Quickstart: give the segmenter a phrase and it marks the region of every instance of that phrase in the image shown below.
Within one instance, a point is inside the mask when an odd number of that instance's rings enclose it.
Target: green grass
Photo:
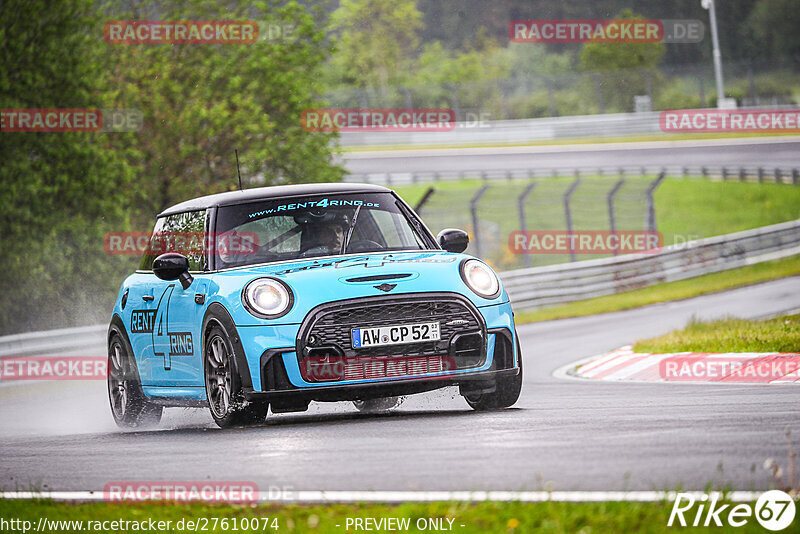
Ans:
[[[549,320],[625,310],[662,302],[683,299],[774,279],[800,274],[800,255],[789,258],[767,262],[684,280],[654,285],[649,287],[623,293],[579,301],[534,311],[516,312],[516,322],[521,323]]]
[[[522,146],[551,146],[585,144],[596,144],[630,142],[674,141],[687,140],[717,139],[785,136],[796,136],[796,133],[770,133],[766,134],[757,132],[722,132],[720,133],[687,133],[673,134],[669,133],[631,136],[579,138],[540,140],[525,142],[465,143],[456,145],[450,144],[410,145],[384,145],[346,146],[341,148],[342,152],[366,152],[390,150],[409,150],[455,148],[507,147]]]
[[[668,353],[689,351],[694,352],[773,352],[796,353],[800,350],[800,315],[790,315],[764,320],[749,320],[733,318],[708,322],[692,320],[685,329],[672,332],[663,336],[637,342],[634,348],[637,352]]]
[[[658,230],[662,233],[664,246],[684,243],[691,240],[749,229],[800,218],[800,188],[785,184],[764,183],[714,182],[702,179],[667,178],[656,191],[654,198]],[[511,232],[520,228],[517,199],[528,184],[525,180],[493,180],[478,204],[478,217],[481,223],[482,258],[499,271],[561,263],[571,260],[567,254],[543,254],[525,255],[512,253],[508,246],[508,237]],[[394,188],[411,204],[415,206],[432,185],[436,190],[419,213],[434,233],[448,227],[462,228],[474,236],[469,208],[470,201],[484,184],[480,179],[405,185]],[[553,178],[537,178],[535,187],[526,202],[526,229],[531,230],[563,230],[567,228],[562,198],[573,181],[573,177],[561,176]],[[571,208],[574,229],[582,230],[610,230],[605,197],[618,180],[618,176],[583,176],[581,183],[573,193]],[[644,230],[647,211],[644,192],[656,176],[628,176],[615,197],[616,227],[620,230]],[[579,254],[578,260],[586,260],[604,256]],[[478,253],[471,246],[470,253]]]
[[[655,192],[654,199],[658,230],[664,235],[664,245],[670,245],[687,239],[725,234],[800,218],[800,188],[784,184],[724,182],[714,182],[702,179],[667,178]],[[445,207],[456,207],[467,216],[469,200],[485,182],[476,179],[454,182],[443,182],[394,186],[395,190],[414,207],[432,185],[437,190],[429,201]],[[583,184],[576,190],[576,209],[572,212],[578,229],[604,229],[607,225],[604,194],[618,178],[585,176]],[[540,223],[529,218],[528,229],[540,229],[548,221],[557,221],[556,227],[564,229],[563,214],[560,196],[573,179],[566,177],[537,179],[538,185],[528,200],[538,208]],[[496,210],[498,218],[508,223],[508,229],[519,229],[515,200],[526,183],[491,181],[488,194],[504,195],[504,204],[487,196],[480,205],[484,211]],[[654,176],[628,177],[633,195],[640,191],[633,186],[648,183]],[[639,205],[616,206],[618,215],[623,217],[626,209],[644,213],[643,199]],[[441,230],[434,224],[428,224],[434,232]],[[592,228],[586,225],[593,220],[597,221]],[[625,195],[624,186],[618,195]],[[579,226],[582,217],[584,224]],[[595,199],[591,205],[589,199]]]
[[[745,230],[800,218],[800,187],[783,184],[770,184],[723,182],[715,182],[699,179],[666,179],[656,191],[654,197],[658,228],[664,235],[665,244],[675,243],[675,236],[688,236],[697,235],[705,237]]]
[[[667,178],[654,194],[658,230],[662,233],[665,246],[759,227],[800,218],[800,187],[770,183],[715,182],[701,179]],[[657,285],[621,294],[585,300],[531,312],[521,312],[516,315],[519,322],[539,321],[617,311],[673,300],[686,298],[783,277],[800,274],[800,258],[791,258],[702,276],[697,278]],[[494,226],[494,235],[489,234],[490,241],[482,252],[483,258],[499,271],[527,266],[522,256],[512,254],[506,245],[508,233],[519,228],[515,199],[526,185],[524,181],[492,181],[480,205],[479,218]],[[396,186],[397,192],[414,206],[432,185],[437,189],[421,213],[431,230],[436,232],[445,227],[461,227],[471,232],[471,223],[466,206],[484,182],[479,180]],[[526,206],[528,230],[565,229],[561,196],[574,178],[537,178],[537,185]],[[577,229],[608,229],[604,194],[618,178],[609,176],[586,176],[574,195],[573,220]],[[617,196],[618,229],[642,228],[645,210],[641,193],[654,176],[630,177]],[[534,255],[529,258],[532,266],[560,263],[570,260],[564,255]],[[598,256],[583,255],[579,260]]]
[[[356,532],[352,526],[346,530],[346,518],[409,518],[411,527],[407,530],[374,530],[380,532],[422,532],[414,526],[419,518],[453,518],[452,532],[467,534],[478,533],[498,533],[507,534],[535,532],[545,534],[555,533],[615,534],[623,532],[657,533],[673,531],[677,528],[682,532],[707,532],[709,528],[666,527],[673,504],[669,502],[643,503],[634,502],[566,503],[549,502],[539,503],[411,503],[396,505],[380,504],[296,505],[229,506],[141,504],[134,505],[97,503],[75,504],[40,501],[0,501],[0,518],[31,520],[34,530],[40,517],[55,520],[128,521],[171,520],[172,528],[161,532],[184,532],[195,531],[186,527],[186,521],[208,518],[229,518],[226,531],[218,520],[216,529],[212,529],[213,522],[209,521],[205,532],[237,532],[232,526],[232,518],[241,526],[241,518],[271,518],[277,518],[278,530],[272,528],[248,530],[254,532],[333,533]],[[765,532],[755,520],[751,518],[744,527],[713,527],[714,532]],[[104,532],[138,532],[134,530],[105,528]],[[181,518],[185,520],[181,531],[173,528]],[[67,527],[57,532],[79,532]]]

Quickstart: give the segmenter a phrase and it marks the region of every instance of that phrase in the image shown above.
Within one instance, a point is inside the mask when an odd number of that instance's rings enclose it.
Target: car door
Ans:
[[[166,387],[175,386],[203,386],[201,349],[198,345],[200,336],[206,281],[201,274],[206,265],[206,251],[203,246],[206,241],[206,211],[198,211],[171,215],[164,218],[163,222],[156,225],[156,230],[161,233],[160,240],[163,246],[153,252],[153,260],[160,252],[177,252],[185,255],[189,259],[190,271],[195,279],[186,290],[178,280],[163,281],[159,279],[150,271],[147,275],[149,283],[149,294],[153,296],[153,304],[151,308],[152,321],[149,344],[143,352],[144,366],[147,370],[147,383],[143,377],[143,385]]]

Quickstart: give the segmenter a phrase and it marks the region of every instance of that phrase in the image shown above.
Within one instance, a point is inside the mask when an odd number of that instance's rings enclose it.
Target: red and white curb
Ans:
[[[559,368],[552,374],[557,378],[565,378],[611,381],[744,384],[800,384],[800,353],[702,353],[686,352],[661,354],[635,353],[630,345],[605,354],[584,359]]]

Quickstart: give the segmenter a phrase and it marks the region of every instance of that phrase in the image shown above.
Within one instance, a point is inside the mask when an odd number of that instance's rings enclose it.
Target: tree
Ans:
[[[594,79],[598,81],[602,92],[603,101],[616,111],[630,111],[633,106],[633,96],[652,92],[653,81],[658,75],[656,68],[664,52],[666,46],[662,43],[623,42],[621,43],[585,43],[579,57],[581,70],[600,74],[593,74]],[[630,10],[624,10],[614,19],[619,20],[642,20],[643,17],[634,15]],[[647,88],[649,79],[651,86]]]
[[[760,57],[776,57],[789,56],[796,64],[800,64],[800,21],[800,4],[795,0],[760,0],[747,19],[746,25],[752,36],[751,41],[759,43],[757,47],[752,47],[753,56]]]
[[[113,94],[114,107],[140,109],[144,115],[144,125],[128,151],[131,164],[138,169],[141,212],[145,220],[171,204],[194,196],[238,188],[234,149],[240,149],[242,178],[253,185],[340,180],[344,170],[331,163],[331,144],[336,134],[303,131],[300,120],[302,110],[323,106],[320,100],[319,67],[325,58],[324,33],[315,26],[314,18],[303,8],[293,1],[279,8],[266,1],[252,3],[241,0],[229,3],[224,7],[208,0],[190,0],[164,6],[154,1],[139,5],[134,13],[112,13],[115,18],[157,18],[151,11],[164,20],[207,20],[216,19],[268,21],[272,26],[291,29],[271,39],[266,34],[254,44],[239,44],[111,45],[109,93]]]
[[[343,82],[359,88],[376,87],[385,97],[389,86],[404,83],[411,58],[415,56],[419,45],[418,32],[422,28],[421,15],[414,0],[342,0],[341,5],[332,15],[331,28],[337,37],[337,48],[332,67]]]
[[[0,299],[0,331],[7,332],[61,326],[76,320],[91,320],[107,316],[109,303],[122,266],[128,264],[128,258],[112,258],[103,254],[103,232],[126,226],[122,198],[133,177],[121,154],[109,147],[110,133],[62,133],[2,132],[0,136],[0,227],[2,231],[2,251],[0,255],[3,289]],[[0,108],[103,108],[103,100],[99,92],[104,44],[87,30],[96,24],[96,15],[89,0],[64,0],[56,9],[47,0],[25,0],[0,2],[0,92]]]
[[[136,4],[135,13],[115,2],[98,13],[91,0],[65,0],[55,5],[44,0],[0,1],[0,108],[133,108],[143,113],[143,129],[128,133],[0,133],[0,224],[2,229],[0,331],[4,333],[106,321],[121,279],[138,265],[139,257],[106,255],[102,240],[107,231],[148,230],[156,213],[170,204],[198,195],[236,188],[234,148],[241,150],[243,180],[253,184],[339,180],[344,171],[331,163],[334,134],[303,131],[299,117],[303,109],[320,106],[319,67],[327,55],[324,35],[306,9],[291,1],[278,8],[269,2],[227,2],[228,11],[211,0],[185,0],[164,5],[156,0]],[[170,20],[250,19],[292,29],[291,34],[253,44],[113,45],[103,39],[104,21],[130,18]]]

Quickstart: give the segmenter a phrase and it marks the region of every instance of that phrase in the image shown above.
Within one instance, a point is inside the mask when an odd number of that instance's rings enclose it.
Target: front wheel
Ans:
[[[135,362],[120,334],[116,331],[110,339],[108,353],[108,367],[107,384],[112,415],[116,424],[122,428],[143,428],[157,425],[161,419],[163,411],[163,406],[152,403],[144,395]]]
[[[204,356],[204,369],[206,393],[211,414],[217,425],[222,428],[256,425],[265,422],[268,410],[268,403],[253,403],[245,400],[241,388],[240,381],[233,364],[234,353],[226,332],[218,326],[213,326],[209,332],[205,345]]]
[[[467,402],[474,410],[481,411],[485,411],[498,410],[509,407],[516,403],[519,398],[521,392],[523,376],[523,367],[521,353],[518,346],[517,353],[517,357],[519,364],[519,373],[515,376],[498,378],[496,382],[496,389],[490,393],[484,393],[472,395],[465,395],[464,397]]]

